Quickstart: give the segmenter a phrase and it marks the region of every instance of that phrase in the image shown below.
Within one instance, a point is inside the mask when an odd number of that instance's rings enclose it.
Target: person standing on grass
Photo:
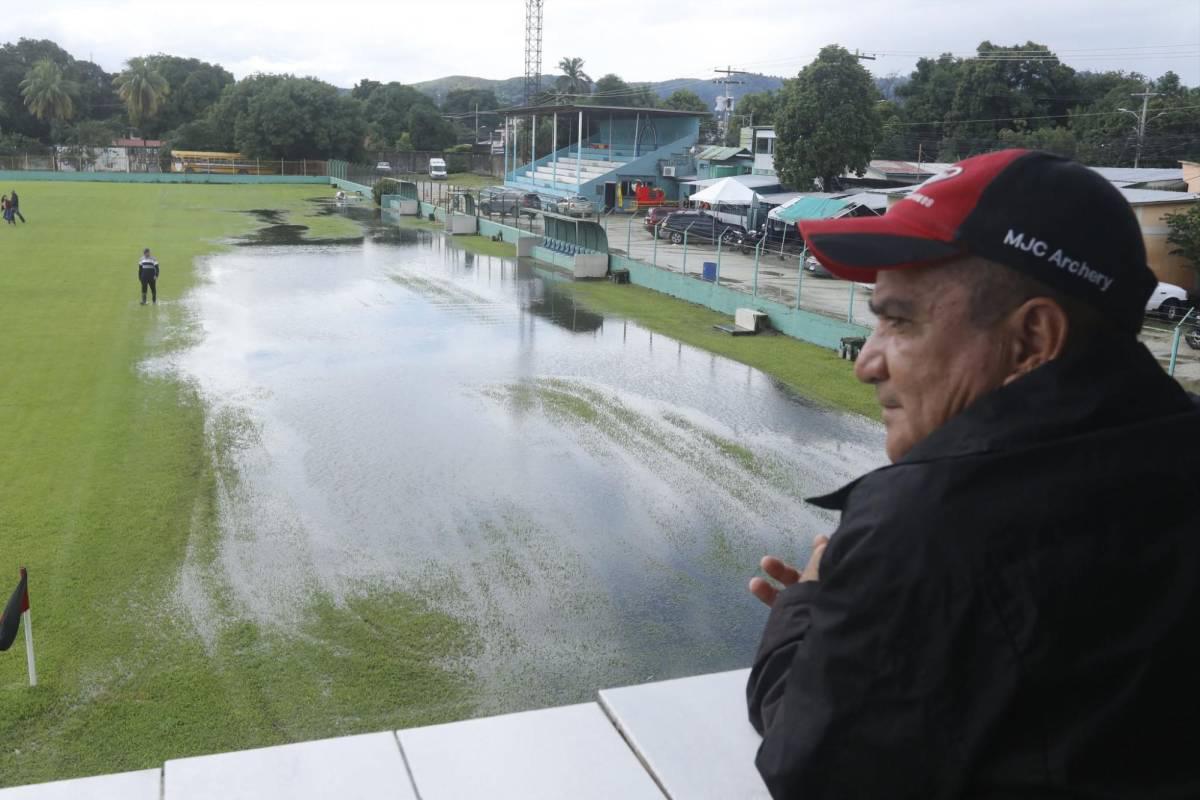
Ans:
[[[11,200],[10,198],[13,216],[19,218],[24,224],[26,221],[19,209],[19,197],[15,189],[11,194]]]
[[[152,303],[157,304],[157,297],[156,284],[160,269],[157,260],[152,256],[149,248],[145,248],[138,265],[138,274],[141,285],[141,304],[146,305],[147,288],[151,291]]]
[[[4,195],[0,200],[0,207],[4,220],[9,224],[15,225],[11,201],[7,195]]]

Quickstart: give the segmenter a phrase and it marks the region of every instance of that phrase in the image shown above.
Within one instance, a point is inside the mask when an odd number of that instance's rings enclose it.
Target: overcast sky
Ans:
[[[612,71],[631,81],[654,81],[677,77],[710,78],[718,64],[791,77],[826,44],[835,43],[879,56],[865,64],[874,74],[909,73],[919,55],[968,54],[984,39],[1003,46],[1032,41],[1047,44],[1075,69],[1125,69],[1156,76],[1174,69],[1188,86],[1200,85],[1200,0],[957,0],[819,0],[686,0],[672,3],[659,0],[545,0],[543,72],[552,74],[560,57],[579,56],[593,79]],[[420,0],[316,2],[272,0],[179,2],[156,0],[45,0],[17,5],[0,19],[0,39],[11,42],[21,37],[53,39],[78,58],[90,58],[114,73],[131,56],[162,52],[220,63],[239,77],[261,71],[312,75],[347,88],[363,77],[408,83],[456,74],[502,79],[523,74],[524,0]]]

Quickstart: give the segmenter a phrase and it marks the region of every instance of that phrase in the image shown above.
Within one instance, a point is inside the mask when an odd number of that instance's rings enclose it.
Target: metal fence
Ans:
[[[485,153],[430,151],[377,151],[369,162],[372,169],[376,164],[387,163],[392,173],[399,174],[428,174],[430,159],[440,158],[446,162],[448,173],[473,173],[483,175],[501,176],[503,172],[503,157]]]
[[[779,243],[761,242],[755,245],[702,240],[687,233],[676,242],[660,235],[661,227],[647,227],[644,214],[627,215],[609,213],[597,219],[605,230],[610,251],[660,270],[668,271],[746,294],[749,307],[759,298],[859,326],[865,336],[878,322],[870,307],[873,286],[833,278],[803,252]],[[1148,314],[1141,339],[1169,373],[1193,390],[1200,390],[1200,307],[1178,321]],[[458,194],[473,194],[478,201],[478,190],[455,186],[444,182],[418,182],[419,199],[442,210],[449,209]],[[545,236],[543,219],[528,208],[513,213],[484,214],[475,202],[476,215],[537,235]]]
[[[17,171],[144,173],[164,174],[174,170],[163,168],[158,149],[117,147],[99,148],[79,148],[63,147],[48,151],[13,154],[0,154],[0,170]],[[244,174],[298,176],[329,176],[328,161],[305,159],[296,160],[246,159],[235,167],[189,168],[182,171],[200,174]]]

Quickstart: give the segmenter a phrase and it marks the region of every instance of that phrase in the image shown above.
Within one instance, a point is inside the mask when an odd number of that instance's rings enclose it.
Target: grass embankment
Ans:
[[[594,281],[590,282],[565,282],[561,285],[584,305],[598,312],[627,318],[651,330],[754,367],[776,378],[802,395],[820,404],[845,409],[879,420],[880,414],[874,391],[854,377],[852,363],[841,359],[832,351],[782,335],[768,335],[737,337],[714,330],[713,325],[730,323],[728,316],[642,287]]]
[[[352,237],[359,228],[344,217],[320,217],[305,199],[322,193],[320,187],[17,183],[28,224],[0,227],[0,338],[6,349],[0,368],[0,493],[0,603],[16,584],[18,564],[29,566],[40,685],[27,687],[23,641],[0,656],[0,741],[6,742],[0,786],[157,766],[167,758],[459,718],[469,713],[469,688],[441,665],[470,642],[469,632],[411,597],[373,592],[342,607],[318,596],[304,612],[309,623],[297,632],[262,627],[238,615],[221,586],[213,445],[205,434],[205,410],[193,390],[172,377],[138,369],[147,358],[187,344],[186,308],[176,302],[194,282],[192,260],[256,226],[250,208],[286,211],[287,222],[310,225],[311,238]],[[190,607],[176,598],[188,549],[191,563],[211,566],[201,589],[213,608],[200,636]],[[151,246],[162,264],[160,304],[140,307],[135,263],[143,246]]]
[[[450,173],[444,183],[450,186],[465,188],[480,188],[502,184],[504,179],[494,176],[471,173]],[[399,174],[392,176],[397,179],[418,182],[431,182],[427,173],[415,174]]]

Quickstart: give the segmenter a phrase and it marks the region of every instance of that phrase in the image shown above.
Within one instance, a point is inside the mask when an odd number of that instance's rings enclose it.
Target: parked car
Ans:
[[[676,213],[677,209],[658,206],[649,209],[644,219],[644,224],[648,231],[652,231],[656,228],[661,225],[668,215],[672,213]]]
[[[805,259],[805,269],[815,277],[828,278],[834,277],[830,271],[813,256],[807,256]]]
[[[1184,339],[1186,343],[1190,348],[1200,350],[1200,323],[1196,323],[1191,326],[1189,331],[1185,334]]]
[[[447,179],[447,166],[444,159],[435,157],[429,160],[428,171],[429,177],[434,180],[443,180]]]
[[[1146,304],[1146,313],[1161,316],[1170,321],[1174,321],[1181,318],[1194,304],[1189,302],[1187,291],[1180,287],[1169,283],[1159,282]]]
[[[545,208],[545,204],[547,199],[535,192],[523,192],[521,196],[519,207],[520,207],[520,214],[532,217]]]
[[[719,236],[724,245],[739,244],[747,236],[744,226],[723,222],[713,215],[702,211],[678,211],[668,215],[659,227],[659,237],[668,239],[673,244],[683,244],[686,234],[688,242],[715,242]]]
[[[481,189],[478,198],[478,206],[480,213],[488,215],[498,214],[507,216],[511,215],[515,216],[522,207],[525,201],[525,194],[517,190],[501,186],[494,186]]]
[[[392,173],[392,168],[390,162],[386,161],[378,161],[375,166],[375,171],[378,173]]]
[[[802,238],[798,232],[794,223],[773,219],[769,219],[760,225],[758,230],[748,233],[744,241],[743,252],[747,252],[758,246],[762,247],[764,252],[794,257],[803,252],[805,246]]]
[[[595,212],[595,205],[591,200],[581,195],[573,195],[557,201],[556,209],[557,213],[569,216],[576,216],[581,217],[592,216]]]

